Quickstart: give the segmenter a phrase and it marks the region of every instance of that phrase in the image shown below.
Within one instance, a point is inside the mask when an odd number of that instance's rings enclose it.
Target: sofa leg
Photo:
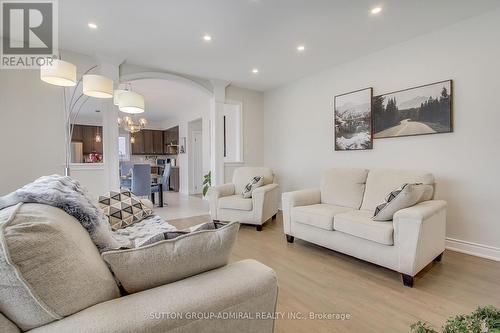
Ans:
[[[293,236],[286,234],[286,238],[288,243],[293,243],[294,241],[294,236]]]
[[[256,230],[260,232],[261,230],[262,232],[262,225],[257,225],[256,228]]]
[[[409,275],[403,274],[401,274],[402,278],[402,279],[404,286],[412,288],[413,287],[414,277]]]
[[[436,262],[441,262],[443,254],[443,253],[439,254],[434,260]]]
[[[276,220],[277,216],[277,213],[272,216],[272,220]]]

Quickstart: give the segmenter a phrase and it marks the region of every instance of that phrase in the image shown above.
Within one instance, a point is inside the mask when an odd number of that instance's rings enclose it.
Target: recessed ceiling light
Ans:
[[[305,46],[304,45],[300,45],[298,46],[297,47],[297,51],[302,52],[305,50]]]
[[[98,27],[95,23],[89,22],[88,25],[89,28],[93,29],[97,29]]]
[[[371,9],[371,14],[378,14],[382,11],[382,7],[375,7]]]
[[[255,74],[259,73],[259,70],[257,68],[253,68],[252,71],[253,74]]]
[[[213,38],[209,35],[207,34],[203,36],[203,40],[208,42],[209,41],[213,40],[211,39]]]

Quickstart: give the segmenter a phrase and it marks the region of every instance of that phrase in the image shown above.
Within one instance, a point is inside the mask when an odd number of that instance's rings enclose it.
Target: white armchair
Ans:
[[[211,187],[208,192],[211,218],[215,221],[237,221],[241,223],[255,225],[258,231],[262,231],[262,225],[268,220],[276,217],[278,210],[280,195],[280,190],[278,184],[274,183],[274,174],[272,170],[268,168],[258,167],[241,167],[234,171],[232,183],[225,184]],[[243,198],[242,193],[244,188],[251,180],[255,176],[264,176],[264,185],[254,190],[251,198]]]

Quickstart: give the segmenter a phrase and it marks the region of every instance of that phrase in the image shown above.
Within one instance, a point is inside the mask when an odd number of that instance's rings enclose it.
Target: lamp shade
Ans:
[[[116,89],[115,91],[114,89],[113,100],[114,105],[119,105],[119,96],[123,93],[128,91],[126,90],[120,89]]]
[[[137,93],[131,91],[127,91],[120,94],[118,104],[120,111],[127,113],[134,114],[143,113],[145,109],[144,97]]]
[[[53,59],[51,64],[45,65],[40,67],[40,76],[41,80],[50,84],[60,86],[76,86],[76,66],[68,62],[61,60],[57,59]]]
[[[107,77],[100,75],[88,74],[83,76],[83,94],[93,97],[98,98],[113,98],[113,81]]]

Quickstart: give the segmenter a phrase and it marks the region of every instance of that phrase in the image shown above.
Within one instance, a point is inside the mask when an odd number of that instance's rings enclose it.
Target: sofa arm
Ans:
[[[254,212],[254,221],[260,224],[266,221],[278,212],[279,204],[279,196],[280,190],[278,184],[273,183],[257,188],[252,191],[252,196]]]
[[[429,263],[444,251],[445,247],[446,227],[446,209],[447,205],[445,201],[437,200],[429,200],[399,211],[395,213],[393,218],[394,228],[394,244],[398,247],[399,259],[399,271],[404,274],[414,276]]]
[[[303,190],[283,193],[282,198],[283,220],[284,231],[286,235],[291,235],[291,208],[298,206],[305,206],[310,205],[317,204],[321,203],[321,193],[319,189],[305,189]]]
[[[217,220],[217,215],[218,199],[222,197],[233,195],[235,194],[235,188],[234,184],[229,183],[221,185],[215,186],[210,187],[208,191],[209,207],[212,220]]]
[[[275,311],[278,289],[276,275],[272,269],[254,260],[244,260],[176,282],[115,299],[95,305],[65,318],[33,330],[34,333],[51,332],[78,332],[82,333],[99,332],[121,333],[152,332],[168,332],[175,331],[176,333],[193,332],[256,332],[269,333],[273,332],[274,320],[268,317],[261,319],[266,314],[271,314]],[[242,313],[247,314],[256,320],[251,320],[237,315]]]

